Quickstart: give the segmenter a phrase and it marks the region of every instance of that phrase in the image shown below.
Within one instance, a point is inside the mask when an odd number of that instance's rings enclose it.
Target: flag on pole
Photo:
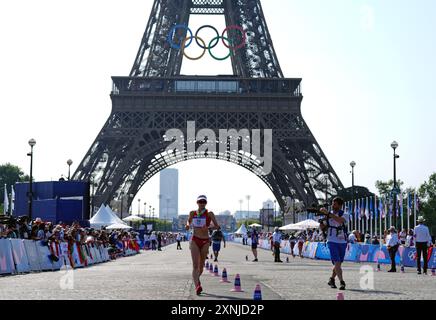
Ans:
[[[379,212],[382,218],[385,218],[385,212],[384,208],[383,199],[381,196],[379,199]]]
[[[365,206],[365,215],[368,220],[369,218],[369,206],[368,204],[369,200],[367,196]]]
[[[12,184],[11,189],[11,215],[12,215],[15,208],[15,194],[14,187]]]
[[[408,192],[407,201],[407,208],[408,216],[411,216],[412,213],[412,209],[411,196],[410,192]]]
[[[370,202],[369,206],[370,214],[371,218],[374,218],[375,216],[374,210],[374,206],[372,197],[370,197]]]
[[[401,217],[403,217],[403,195],[404,194],[400,193],[399,198],[399,208]]]
[[[363,208],[362,206],[361,199],[358,199],[358,204],[359,220],[363,219],[362,218],[363,213],[362,208]]]
[[[8,185],[4,184],[4,215],[8,215],[7,214],[9,207],[9,202],[7,190],[7,186]]]

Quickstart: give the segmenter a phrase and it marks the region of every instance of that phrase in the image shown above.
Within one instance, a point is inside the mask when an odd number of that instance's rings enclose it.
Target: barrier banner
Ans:
[[[37,253],[38,253],[41,270],[45,271],[49,270],[53,270],[52,260],[50,258],[51,254],[46,242],[44,241],[37,241],[35,242],[37,249]]]
[[[431,248],[431,253],[429,261],[428,266],[430,269],[435,268],[436,268],[436,252],[435,248]]]
[[[74,262],[73,268],[79,268],[84,266],[84,265],[81,261],[80,253],[78,244],[76,243],[75,242],[72,246],[73,250],[72,252],[72,256],[73,264]]]
[[[13,260],[14,260],[16,272],[21,273],[25,273],[30,272],[30,268],[29,263],[24,244],[24,240],[18,239],[10,239],[11,244],[12,248]]]
[[[38,252],[37,247],[35,241],[29,240],[24,240],[24,244],[31,272],[32,271],[41,271],[40,261]]]
[[[15,273],[15,267],[12,252],[12,247],[11,243],[9,239],[0,239],[0,274],[8,274]]]
[[[412,247],[405,247],[403,251],[402,250],[402,255],[401,259],[404,266],[409,267],[417,267],[416,257],[417,258],[416,252],[416,248]]]
[[[54,255],[52,262],[53,270],[59,270],[64,266],[64,262],[62,258],[61,260],[61,252],[60,245],[59,243],[51,242],[49,245],[50,252]]]
[[[61,242],[60,245],[60,260],[62,260],[63,264],[68,267],[69,266],[71,266],[71,262],[70,257],[69,247],[68,243],[64,242]]]
[[[86,262],[85,266],[90,265],[91,265],[95,263],[94,256],[90,251],[91,251],[90,246],[86,244],[82,244],[81,246],[81,250],[83,257],[84,255],[84,259]]]
[[[360,253],[361,253],[360,246],[359,244],[354,244],[348,243],[344,259],[344,261],[355,262],[359,261]]]
[[[331,258],[329,249],[327,245],[327,243],[321,243],[323,242],[319,243],[316,251],[316,255],[315,255],[317,259],[326,260],[330,260]]]

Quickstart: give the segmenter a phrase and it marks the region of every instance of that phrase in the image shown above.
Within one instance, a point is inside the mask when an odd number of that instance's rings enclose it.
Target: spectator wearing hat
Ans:
[[[425,220],[423,216],[420,216],[417,221],[418,225],[415,227],[414,232],[417,254],[417,268],[418,274],[421,274],[421,255],[423,255],[424,265],[423,270],[425,275],[427,274],[428,264],[428,246],[431,246],[432,240],[428,227],[424,225]]]
[[[396,264],[395,260],[396,252],[398,251],[399,245],[400,244],[396,230],[394,226],[390,226],[392,227],[389,230],[390,234],[387,236],[386,241],[387,249],[388,249],[391,261],[391,269],[387,272],[396,272]]]

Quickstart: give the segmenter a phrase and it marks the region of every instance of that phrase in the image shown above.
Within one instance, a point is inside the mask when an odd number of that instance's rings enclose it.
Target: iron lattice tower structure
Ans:
[[[269,33],[260,0],[155,0],[147,27],[129,77],[113,77],[112,102],[112,113],[74,174],[73,179],[92,182],[96,187],[94,201],[95,206],[123,198],[125,207],[130,207],[133,197],[150,178],[165,168],[179,162],[199,158],[219,159],[235,163],[255,173],[271,189],[283,210],[286,204],[284,198],[289,196],[308,205],[322,200],[326,194],[331,197],[344,187],[302,117],[301,110],[302,95],[300,89],[301,79],[284,78]],[[247,35],[244,47],[233,54],[231,60],[234,75],[229,77],[215,76],[180,76],[183,55],[181,50],[174,50],[165,39],[174,25],[189,25],[190,14],[220,14],[225,16],[226,24],[242,26]],[[271,174],[263,175],[258,160],[229,146],[226,152],[188,152],[193,143],[195,151],[202,142],[186,140],[185,151],[170,159],[166,150],[170,142],[165,142],[163,137],[168,129],[178,128],[187,136],[187,121],[195,121],[196,128],[210,128],[219,137],[218,129],[273,129],[273,161]],[[248,137],[240,137],[241,142],[246,141]],[[227,142],[218,141],[217,145]]]

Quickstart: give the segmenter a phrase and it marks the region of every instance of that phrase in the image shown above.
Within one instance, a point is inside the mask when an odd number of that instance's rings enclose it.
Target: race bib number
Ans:
[[[192,222],[194,227],[201,228],[205,227],[206,225],[206,219],[204,218],[193,218]]]
[[[342,230],[338,230],[337,237],[337,238],[341,240],[345,240],[345,236],[343,231]]]

